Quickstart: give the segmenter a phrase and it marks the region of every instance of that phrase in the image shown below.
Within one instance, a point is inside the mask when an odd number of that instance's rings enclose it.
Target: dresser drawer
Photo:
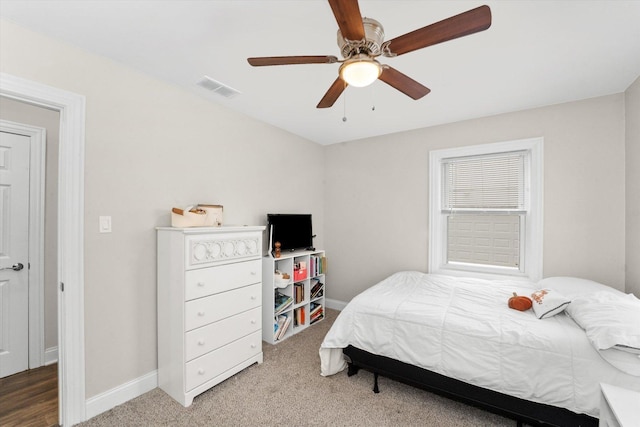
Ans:
[[[261,330],[262,317],[261,308],[259,307],[247,311],[187,332],[185,336],[185,353],[186,361],[189,361],[204,354],[223,346],[241,337],[248,335],[257,330]]]
[[[187,271],[185,274],[185,300],[190,300],[241,287],[260,282],[261,280],[261,259],[255,260]]]
[[[241,312],[260,306],[262,302],[261,291],[262,286],[259,282],[258,284],[247,286],[206,297],[186,302],[185,305],[185,324],[186,332],[208,324],[234,315]]]
[[[186,392],[212,379],[244,361],[258,354],[262,351],[261,336],[261,332],[257,331],[218,349],[204,355],[187,363],[185,369],[185,392]]]

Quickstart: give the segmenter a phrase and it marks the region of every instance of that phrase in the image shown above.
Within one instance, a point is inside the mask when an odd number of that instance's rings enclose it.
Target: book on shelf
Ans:
[[[315,284],[312,285],[310,295],[311,293],[310,298],[313,299],[319,297],[323,295],[323,290],[324,284],[322,283],[318,280]]]
[[[296,326],[300,326],[304,325],[306,316],[304,307],[300,307],[294,310],[295,317],[294,322],[295,327]]]
[[[281,312],[287,308],[293,303],[293,299],[290,296],[283,294],[276,290],[275,293],[275,299],[274,310],[276,314],[280,313]]]
[[[315,317],[310,320],[310,325],[312,325],[318,321],[323,319],[324,317],[323,311]]]
[[[326,273],[327,265],[327,260],[325,256],[310,255],[310,276],[317,276]]]
[[[309,316],[310,320],[310,324],[312,324],[319,320],[323,318],[324,314],[323,306],[321,304],[311,303],[310,308],[310,312]]]
[[[284,323],[284,316],[281,320],[280,317],[276,316],[274,319],[274,340],[279,334],[279,332],[282,327]]]
[[[294,286],[295,303],[298,304],[304,301],[304,284],[302,283],[295,283]]]
[[[319,257],[314,255],[310,255],[310,266],[311,276],[317,276],[318,274],[318,267]]]
[[[311,309],[310,316],[313,317],[316,313],[321,312],[323,311],[323,307],[321,304],[317,304],[313,303],[310,305]]]
[[[289,326],[291,322],[291,316],[287,314],[282,314],[277,316],[276,324],[277,328],[274,333],[274,340],[278,340],[284,337]]]

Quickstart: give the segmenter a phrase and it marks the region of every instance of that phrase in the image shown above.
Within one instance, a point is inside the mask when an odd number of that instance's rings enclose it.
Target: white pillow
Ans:
[[[599,350],[611,348],[617,345],[629,347],[636,349],[640,348],[640,300],[632,294],[605,292],[598,292],[574,299],[566,312],[583,328],[595,348]]]
[[[549,289],[541,289],[531,294],[532,303],[532,307],[536,316],[540,319],[551,317],[563,311],[571,301],[557,291]]]
[[[572,299],[578,297],[591,293],[602,291],[607,291],[615,293],[624,294],[624,293],[603,284],[590,280],[574,277],[549,277],[538,282],[538,287],[541,289],[553,289]]]

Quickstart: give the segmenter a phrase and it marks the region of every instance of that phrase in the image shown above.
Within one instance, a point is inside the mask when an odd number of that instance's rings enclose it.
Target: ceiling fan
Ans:
[[[338,45],[344,59],[340,60],[335,56],[284,56],[247,58],[251,66],[269,66],[274,65],[342,63],[339,70],[339,76],[333,83],[318,104],[316,108],[326,108],[332,106],[348,85],[364,87],[379,79],[415,100],[419,99],[429,93],[430,89],[386,64],[381,64],[375,59],[380,56],[393,57],[443,42],[485,30],[491,26],[491,12],[489,7],[485,5],[451,17],[384,42],[384,31],[382,25],[374,19],[362,18],[357,0],[328,0],[339,27],[338,34]]]

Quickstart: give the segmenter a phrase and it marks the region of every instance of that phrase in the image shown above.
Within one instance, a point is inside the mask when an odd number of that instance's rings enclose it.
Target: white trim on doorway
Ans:
[[[29,238],[28,273],[29,295],[28,299],[29,325],[28,333],[29,359],[28,365],[30,369],[40,367],[45,363],[44,334],[44,248],[45,176],[46,150],[46,129],[0,119],[0,131],[22,135],[30,138],[29,205]]]
[[[60,400],[59,420],[61,425],[68,426],[84,421],[86,412],[85,389],[84,314],[84,260],[83,253],[84,233],[84,157],[85,135],[85,97],[77,94],[0,72],[0,95],[25,102],[60,111],[60,133],[58,191],[58,282],[64,285],[64,291],[58,290],[59,396]]]

